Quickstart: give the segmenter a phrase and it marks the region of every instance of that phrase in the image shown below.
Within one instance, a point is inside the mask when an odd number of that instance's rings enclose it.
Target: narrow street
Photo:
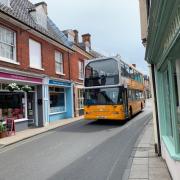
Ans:
[[[133,147],[147,122],[152,119],[151,105],[147,104],[143,112],[139,114],[130,121],[124,123],[116,122],[88,121],[82,120],[63,127],[58,128],[54,130],[26,140],[10,146],[1,150],[0,155],[0,180],[6,180],[12,179],[15,180],[38,180],[42,179],[55,180],[120,180],[122,177],[128,163],[128,160],[133,150]]]

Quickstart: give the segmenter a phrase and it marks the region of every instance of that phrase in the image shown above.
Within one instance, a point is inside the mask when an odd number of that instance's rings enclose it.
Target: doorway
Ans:
[[[35,117],[36,119],[35,113],[36,115],[35,106],[35,92],[28,92],[27,95],[27,111],[28,125],[29,127],[33,127],[37,124],[35,123],[36,121]]]

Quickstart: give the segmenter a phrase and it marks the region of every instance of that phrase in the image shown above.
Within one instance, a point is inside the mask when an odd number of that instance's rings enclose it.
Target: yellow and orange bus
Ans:
[[[106,57],[104,58],[95,59],[91,60],[87,60],[85,63],[84,94],[84,113],[85,119],[97,119],[120,120],[124,120],[128,118],[132,118],[133,115],[141,111],[145,107],[144,93],[143,74],[138,71],[134,66],[129,65],[118,58],[114,57],[110,57],[108,58]]]

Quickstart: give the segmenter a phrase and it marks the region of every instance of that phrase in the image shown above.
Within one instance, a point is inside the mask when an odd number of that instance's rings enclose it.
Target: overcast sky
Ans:
[[[106,55],[113,55],[120,54],[121,58],[127,63],[136,64],[138,69],[142,72],[147,74],[148,72],[147,64],[144,60],[144,56],[145,50],[141,43],[140,30],[139,5],[138,0],[44,0],[48,5],[48,14],[49,16],[61,30],[70,29],[77,29],[80,35],[87,33],[90,33],[91,35],[92,48]],[[29,0],[34,3],[40,2],[40,0]]]

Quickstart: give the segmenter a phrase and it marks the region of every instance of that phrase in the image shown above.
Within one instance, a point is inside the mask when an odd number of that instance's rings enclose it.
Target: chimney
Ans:
[[[85,45],[87,51],[87,49],[90,50],[91,48],[91,36],[88,32],[87,34],[83,34],[82,37],[82,41]]]
[[[63,33],[65,34],[69,41],[74,42],[75,40],[75,32],[71,29],[67,29],[69,30],[64,30]]]
[[[136,64],[132,64],[132,66],[136,68]]]
[[[79,38],[78,31],[77,30],[73,30],[75,35],[74,40],[74,42],[78,44],[79,42]]]
[[[44,2],[41,2],[34,4],[35,8],[29,9],[29,12],[33,18],[36,23],[46,29],[47,29],[47,14],[48,16],[47,8],[47,4]]]
[[[47,3],[43,1],[35,4],[34,4],[36,8],[36,10],[38,10],[43,9],[45,14],[48,15],[47,8]]]

